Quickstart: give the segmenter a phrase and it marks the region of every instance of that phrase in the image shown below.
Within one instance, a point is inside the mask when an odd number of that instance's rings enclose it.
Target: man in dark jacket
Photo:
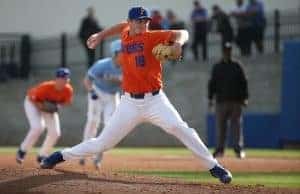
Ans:
[[[87,62],[88,67],[89,67],[94,64],[95,60],[95,50],[90,49],[86,46],[86,42],[89,37],[93,34],[98,32],[102,30],[102,29],[98,24],[97,20],[95,18],[94,10],[91,6],[87,9],[88,15],[82,20],[79,32],[79,37],[87,53],[88,60]]]
[[[220,33],[221,37],[221,48],[223,49],[226,42],[232,42],[234,37],[233,30],[229,17],[218,5],[213,5],[212,9],[213,13],[212,18],[213,23],[214,21],[216,22],[217,32]]]
[[[237,61],[231,58],[231,53],[232,47],[230,43],[225,43],[223,51],[223,58],[220,62],[215,64],[213,68],[211,78],[208,84],[208,92],[209,106],[212,107],[214,97],[216,102],[216,118],[218,134],[217,145],[216,149],[214,153],[214,157],[222,157],[224,154],[225,143],[227,127],[227,122],[230,121],[230,126],[232,131],[234,143],[234,150],[238,158],[244,158],[245,156],[243,141],[242,118],[242,112],[243,106],[247,105],[248,101],[248,86],[246,77],[241,64]]]

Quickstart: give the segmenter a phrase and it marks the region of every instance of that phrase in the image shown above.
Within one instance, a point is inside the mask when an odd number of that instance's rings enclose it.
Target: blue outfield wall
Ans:
[[[284,45],[283,61],[282,68],[282,78],[281,101],[281,111],[277,114],[252,113],[244,114],[243,119],[243,123],[245,147],[251,147],[278,148],[283,146],[283,144],[291,142],[298,144],[300,143],[300,41],[287,41]],[[214,147],[216,138],[215,116],[209,113],[206,118],[207,128],[207,142],[209,147]]]
[[[284,47],[283,65],[282,72],[282,78],[281,111],[281,116],[280,120],[281,128],[281,135],[282,139],[290,141],[300,141],[300,40],[298,41],[291,41],[285,42]]]
[[[268,114],[252,113],[244,114],[243,119],[244,141],[246,147],[254,147],[252,148],[266,147],[275,148],[280,146],[280,127],[279,123],[280,121],[279,114]],[[216,144],[216,137],[215,116],[212,114],[208,114],[206,120],[207,118],[207,137],[208,143],[207,141],[209,147],[214,147]],[[230,138],[230,130],[229,129],[227,134]],[[228,137],[229,144],[231,140]]]

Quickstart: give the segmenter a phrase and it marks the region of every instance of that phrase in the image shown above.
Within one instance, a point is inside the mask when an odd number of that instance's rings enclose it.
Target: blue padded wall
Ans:
[[[286,140],[300,141],[300,41],[289,41],[284,43],[284,49],[282,70],[282,80],[281,113],[281,118],[280,122],[281,126],[281,139]]]

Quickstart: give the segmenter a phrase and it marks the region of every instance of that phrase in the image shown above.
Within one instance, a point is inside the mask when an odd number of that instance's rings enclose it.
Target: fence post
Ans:
[[[101,41],[101,42],[99,46],[99,56],[100,54],[99,58],[103,58],[104,56],[104,41]]]
[[[8,77],[6,69],[6,50],[4,45],[1,45],[0,50],[0,82],[4,82],[7,81]]]
[[[23,35],[22,34],[21,40],[20,57],[20,77],[23,78],[28,78],[29,76],[30,71],[31,67],[31,40],[29,35],[27,34]]]
[[[280,37],[280,13],[278,9],[277,8],[274,12],[274,49],[275,53],[279,53]]]
[[[67,38],[67,37],[66,33],[62,33],[61,38],[61,64],[59,64],[63,67],[66,67],[66,59],[67,61],[66,56],[67,58],[66,54]]]

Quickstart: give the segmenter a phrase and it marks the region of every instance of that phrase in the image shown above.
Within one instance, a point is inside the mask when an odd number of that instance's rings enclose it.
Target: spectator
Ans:
[[[249,16],[246,13],[246,5],[244,4],[244,0],[236,0],[236,6],[231,13],[231,15],[235,17],[237,24],[237,34],[235,40],[236,43],[240,50],[241,55],[244,56],[248,56],[250,55],[251,43],[251,39],[249,39],[249,36],[251,36],[251,24]]]
[[[227,127],[227,121],[230,121],[231,130],[232,130],[234,138],[234,149],[236,156],[242,159],[245,155],[243,141],[242,118],[242,110],[243,106],[247,105],[248,101],[248,89],[247,80],[244,72],[242,68],[242,64],[232,59],[231,55],[232,47],[230,43],[225,43],[223,51],[223,56],[222,60],[214,65],[212,72],[211,77],[208,84],[208,91],[209,107],[211,108],[213,104],[213,100],[215,97],[216,105],[216,124],[218,133],[217,144],[216,149],[213,154],[214,157],[221,157],[224,155],[224,151]]]
[[[182,20],[178,20],[176,14],[171,10],[167,10],[166,17],[167,23],[168,28],[166,29],[176,30],[180,30],[185,29],[185,24]],[[186,44],[184,44],[182,48],[182,59],[184,56],[186,46]]]
[[[249,2],[246,9],[248,15],[249,15],[251,23],[251,43],[254,42],[259,53],[263,53],[264,51],[264,47],[263,43],[264,37],[264,33],[266,25],[266,20],[265,16],[264,5],[262,1],[254,0],[249,0]]]
[[[87,40],[90,36],[91,35],[102,30],[102,29],[101,25],[100,27],[95,17],[95,12],[92,6],[87,9],[87,16],[84,18],[83,19],[81,23],[79,33],[79,37],[86,51],[88,60],[87,59],[87,64],[89,68],[94,62],[95,60],[95,50],[90,49],[86,46],[86,42]]]
[[[212,10],[213,11],[212,20],[216,22],[217,30],[221,35],[221,45],[222,51],[224,47],[226,42],[232,42],[233,38],[233,30],[232,26],[230,22],[229,16],[217,5],[213,5]]]
[[[152,18],[149,24],[149,29],[152,30],[161,30],[163,28],[162,24],[163,18],[159,10],[157,9],[153,9],[151,12],[151,18]]]
[[[204,62],[207,58],[207,26],[208,18],[207,9],[203,7],[202,6],[198,0],[194,1],[194,8],[191,14],[191,20],[193,27],[193,36],[192,49],[194,57],[194,58],[197,62],[199,58],[198,53],[198,45],[201,44],[202,44],[202,55]]]

